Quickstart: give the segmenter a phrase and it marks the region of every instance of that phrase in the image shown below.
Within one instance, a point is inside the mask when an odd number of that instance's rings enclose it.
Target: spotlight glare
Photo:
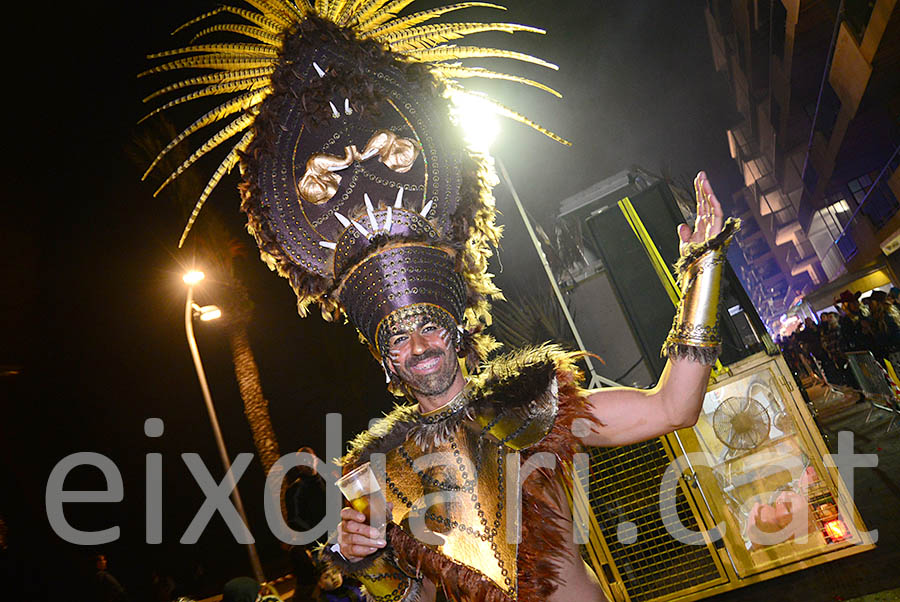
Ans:
[[[459,91],[455,91],[450,98],[452,105],[451,112],[456,121],[462,129],[465,141],[474,151],[487,152],[499,133],[499,124],[495,110],[486,99],[478,95]]]

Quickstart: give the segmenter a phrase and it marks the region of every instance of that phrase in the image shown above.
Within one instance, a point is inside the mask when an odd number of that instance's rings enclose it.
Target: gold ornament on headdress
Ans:
[[[348,168],[354,161],[365,161],[376,156],[386,167],[401,174],[409,171],[420,152],[416,141],[398,136],[389,130],[378,130],[371,137],[361,153],[354,145],[345,147],[343,157],[322,153],[315,153],[307,160],[305,171],[298,185],[298,192],[303,199],[312,204],[319,204],[329,201],[336,193],[342,177],[335,172]]]
[[[222,177],[238,164],[241,155],[253,140],[252,126],[261,104],[273,91],[271,78],[276,69],[286,33],[311,14],[351,30],[359,40],[374,40],[405,59],[429,64],[435,77],[453,91],[464,91],[455,80],[474,77],[506,80],[529,85],[559,96],[558,92],[538,82],[518,76],[463,65],[457,61],[474,58],[507,58],[557,69],[555,65],[526,54],[494,48],[463,46],[447,43],[471,34],[491,31],[544,33],[542,29],[510,23],[450,23],[421,25],[446,13],[474,7],[506,10],[504,6],[483,2],[464,2],[398,16],[413,0],[284,0],[246,0],[255,10],[221,6],[190,21],[175,32],[225,12],[241,18],[244,22],[213,25],[198,31],[189,46],[151,55],[150,59],[174,59],[142,72],[140,76],[185,69],[208,69],[210,73],[191,77],[166,86],[145,98],[146,102],[169,92],[200,87],[155,109],[147,117],[183,103],[211,96],[227,95],[227,100],[205,113],[175,137],[158,155],[144,174],[144,179],[170,151],[192,134],[205,127],[232,118],[167,177],[155,195],[205,154],[239,134],[243,134],[215,170],[198,199],[178,244],[183,243],[205,201]],[[484,101],[498,114],[527,125],[563,144],[570,143],[524,116],[489,99]],[[199,39],[218,32],[242,35],[253,42],[196,43]],[[326,177],[315,184],[322,190],[316,197],[331,194],[337,183]]]

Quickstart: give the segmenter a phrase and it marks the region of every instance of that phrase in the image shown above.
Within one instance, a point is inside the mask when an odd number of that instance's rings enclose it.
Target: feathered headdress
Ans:
[[[428,23],[446,13],[476,7],[506,10],[486,2],[465,2],[399,16],[413,0],[276,0],[247,0],[254,10],[222,5],[176,30],[206,22],[186,47],[149,56],[162,62],[140,75],[189,71],[188,75],[148,96],[146,102],[171,93],[181,94],[147,115],[212,96],[226,99],[200,116],[163,148],[146,172],[145,178],[168,152],[203,128],[214,125],[217,131],[166,178],[158,192],[206,153],[227,143],[232,145],[207,183],[184,230],[182,243],[211,191],[225,174],[240,163],[242,207],[265,262],[292,283],[303,316],[311,302],[319,303],[327,320],[346,315],[368,342],[376,357],[382,356],[387,326],[417,311],[428,312],[464,333],[462,343],[473,360],[491,346],[479,331],[489,320],[487,298],[500,295],[487,272],[487,261],[500,236],[491,191],[493,172],[488,156],[469,150],[451,119],[450,96],[464,93],[457,80],[474,77],[510,80],[559,94],[533,80],[462,64],[469,58],[500,57],[556,68],[538,58],[506,50],[447,43],[470,34],[489,31],[544,33],[539,29],[513,23]],[[482,100],[493,111],[528,125],[559,142],[569,143],[523,116],[490,99]],[[237,22],[217,23],[213,17],[224,14],[239,18]],[[213,43],[205,41],[213,34],[225,34],[230,41]]]

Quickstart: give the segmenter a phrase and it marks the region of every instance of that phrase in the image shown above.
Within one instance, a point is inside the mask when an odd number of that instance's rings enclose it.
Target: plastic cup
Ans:
[[[336,483],[342,494],[348,501],[350,505],[355,510],[365,515],[367,524],[379,530],[381,539],[384,537],[386,522],[387,504],[384,494],[369,463],[366,462],[340,478]]]

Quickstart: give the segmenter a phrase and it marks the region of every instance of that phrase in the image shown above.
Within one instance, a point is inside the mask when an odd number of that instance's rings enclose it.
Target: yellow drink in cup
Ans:
[[[340,478],[336,483],[343,495],[349,502],[353,509],[365,515],[367,524],[376,528],[380,532],[379,537],[384,539],[387,516],[387,505],[385,496],[368,462],[366,462]]]

